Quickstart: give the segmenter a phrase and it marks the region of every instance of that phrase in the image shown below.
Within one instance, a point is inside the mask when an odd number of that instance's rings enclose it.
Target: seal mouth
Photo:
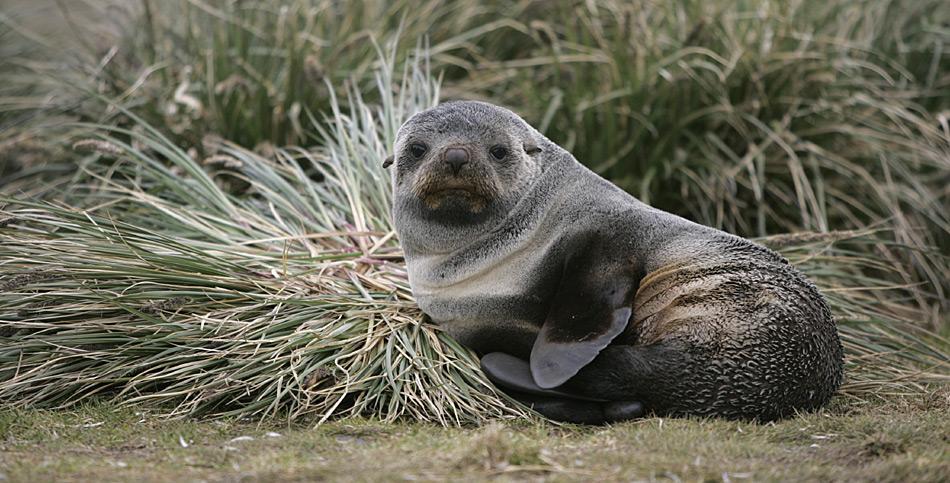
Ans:
[[[487,197],[471,187],[440,187],[422,194],[421,198],[426,205],[431,209],[438,209],[448,204],[463,203],[469,206],[472,211],[477,213],[483,210],[488,202]]]
[[[430,170],[415,179],[412,185],[412,192],[428,210],[441,211],[449,210],[453,212],[475,214],[481,213],[493,204],[497,191],[489,173],[474,173],[469,176],[460,177],[456,176],[448,176],[444,173]]]
[[[425,198],[433,196],[449,196],[480,197],[484,197],[477,190],[471,187],[463,187],[441,187],[429,190],[422,196]]]

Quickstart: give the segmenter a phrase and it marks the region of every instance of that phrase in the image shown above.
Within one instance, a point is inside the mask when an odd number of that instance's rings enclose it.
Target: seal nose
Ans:
[[[449,148],[444,153],[444,161],[450,165],[454,173],[458,174],[463,165],[467,164],[469,161],[469,155],[466,149],[458,148]]]

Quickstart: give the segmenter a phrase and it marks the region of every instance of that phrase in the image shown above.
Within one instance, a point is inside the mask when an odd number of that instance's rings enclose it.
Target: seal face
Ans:
[[[395,167],[393,179],[398,225],[433,226],[427,235],[433,237],[431,249],[439,250],[456,245],[448,242],[452,235],[468,234],[501,219],[521,197],[525,188],[536,175],[539,167],[531,156],[538,148],[524,142],[530,135],[529,128],[519,119],[499,118],[493,106],[480,103],[455,103],[453,109],[434,109],[414,115],[399,132],[395,149]],[[494,115],[496,123],[485,123],[475,121]]]
[[[556,417],[572,421],[616,420],[619,414],[638,415],[641,407],[664,414],[702,414],[767,419],[822,405],[841,383],[841,346],[826,304],[813,285],[775,253],[746,240],[649,207],[592,172],[509,110],[481,102],[452,102],[414,115],[398,131],[391,163],[395,226],[404,248],[412,291],[423,311],[461,342],[484,354],[500,352],[510,356],[484,358],[483,367],[496,383],[520,393],[558,398]],[[577,403],[563,403],[564,394],[577,396]]]

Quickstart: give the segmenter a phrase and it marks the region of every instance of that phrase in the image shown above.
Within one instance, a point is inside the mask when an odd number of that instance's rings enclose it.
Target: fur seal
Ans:
[[[747,240],[650,207],[594,173],[509,110],[483,102],[449,102],[411,116],[398,130],[392,158],[393,220],[406,257],[411,289],[422,310],[453,337],[483,355],[482,367],[496,384],[555,420],[592,423],[630,419],[648,410],[661,415],[690,415],[769,420],[820,407],[833,395],[842,380],[842,348],[828,306],[814,285],[775,252]]]

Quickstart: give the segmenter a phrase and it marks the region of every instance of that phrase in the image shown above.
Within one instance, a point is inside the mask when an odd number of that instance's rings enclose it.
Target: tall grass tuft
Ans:
[[[64,197],[70,206],[6,198],[0,240],[0,398],[4,403],[65,407],[96,396],[156,405],[175,415],[236,415],[244,417],[324,418],[348,414],[372,414],[386,420],[404,417],[453,425],[529,414],[497,393],[481,374],[471,353],[424,321],[412,300],[389,218],[389,181],[381,165],[396,129],[406,117],[437,102],[439,84],[417,63],[411,64],[394,93],[393,64],[386,64],[377,77],[383,103],[377,109],[361,102],[355,93],[348,112],[335,105],[324,149],[314,152],[297,148],[277,149],[267,158],[225,141],[209,148],[215,153],[204,160],[194,159],[148,125],[137,130],[95,125],[97,139],[80,140],[75,147],[94,152],[82,179]],[[230,179],[247,184],[241,197],[225,192],[220,185]]]
[[[933,316],[913,302],[922,287],[895,285],[893,281],[905,268],[867,255],[868,246],[887,246],[897,251],[908,249],[895,240],[893,232],[871,231],[842,231],[802,233],[761,238],[757,241],[777,250],[816,283],[828,301],[835,318],[845,351],[845,382],[841,390],[846,397],[863,398],[871,394],[904,394],[928,390],[928,385],[933,383],[944,384],[950,382],[950,340],[923,327],[919,322]]]
[[[0,17],[0,29],[8,26],[12,48],[7,56],[32,76],[1,75],[8,87],[33,91],[31,108],[45,111],[64,110],[80,121],[122,124],[130,121],[120,110],[82,102],[90,91],[106,96],[155,126],[178,144],[204,154],[202,138],[210,133],[247,148],[320,142],[309,128],[309,114],[326,112],[332,107],[333,89],[355,78],[363,88],[372,84],[374,71],[379,67],[375,44],[393,44],[402,39],[407,41],[392,52],[400,63],[412,55],[416,41],[431,41],[431,57],[441,65],[452,64],[456,55],[472,48],[470,41],[515,23],[492,18],[495,9],[470,2],[357,0],[343,3],[331,0],[292,0],[278,3],[261,0],[227,0],[211,2],[198,0],[140,1],[94,0],[58,4],[34,14],[56,19],[73,34],[55,42],[39,42],[40,35],[17,23],[29,23],[30,12]]]

